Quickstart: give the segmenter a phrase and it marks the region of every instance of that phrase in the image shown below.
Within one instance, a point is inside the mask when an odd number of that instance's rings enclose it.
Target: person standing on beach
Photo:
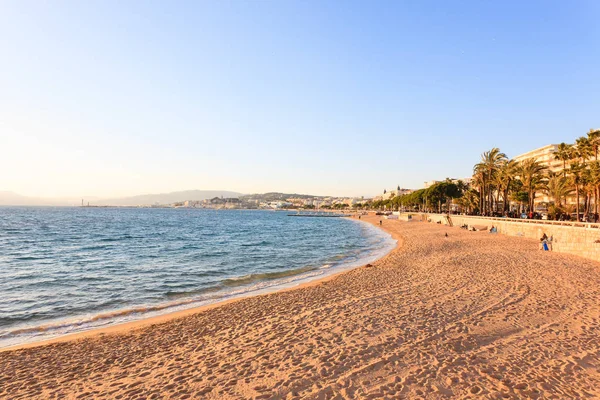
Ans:
[[[380,227],[382,224],[382,219],[380,219],[379,224],[380,222]]]

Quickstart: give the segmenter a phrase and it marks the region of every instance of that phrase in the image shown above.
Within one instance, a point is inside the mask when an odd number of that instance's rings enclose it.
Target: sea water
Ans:
[[[230,298],[256,294],[291,286],[373,261],[391,250],[396,244],[388,234],[365,223],[343,218],[301,218],[288,216],[286,212],[241,210],[111,208],[0,207],[0,347],[36,341],[216,302]]]

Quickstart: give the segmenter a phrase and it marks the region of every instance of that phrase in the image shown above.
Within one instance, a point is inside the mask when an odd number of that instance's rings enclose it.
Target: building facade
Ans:
[[[536,149],[520,155],[513,158],[515,161],[520,162],[532,158],[534,159],[545,167],[550,171],[557,173],[562,171],[563,165],[563,161],[555,159],[555,154],[558,149],[558,145],[554,144],[551,144],[546,146]]]
[[[548,171],[556,173],[562,173],[563,167],[563,162],[556,159],[555,154],[558,149],[558,144],[550,144],[517,156],[512,159],[518,163],[528,159],[534,159],[546,168]],[[536,193],[535,202],[536,204],[545,203],[549,203],[551,200],[547,194],[538,192]],[[567,199],[567,203],[575,203],[575,201],[571,199]]]

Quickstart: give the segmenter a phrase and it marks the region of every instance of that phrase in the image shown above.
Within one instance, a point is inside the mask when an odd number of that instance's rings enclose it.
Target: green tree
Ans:
[[[400,197],[399,202],[401,206],[407,209],[420,210],[424,208],[424,194],[427,189],[421,189],[408,194],[404,195]]]
[[[449,178],[444,181],[435,184],[426,189],[424,196],[431,203],[429,204],[437,205],[437,211],[441,213],[442,211],[442,204],[446,204],[446,211],[449,212],[452,199],[459,198],[462,194],[457,184],[453,183]]]
[[[528,203],[529,197],[529,193],[523,189],[523,183],[519,180],[515,180],[515,189],[512,191],[510,196],[511,200],[519,204],[519,212],[524,212],[524,203]]]

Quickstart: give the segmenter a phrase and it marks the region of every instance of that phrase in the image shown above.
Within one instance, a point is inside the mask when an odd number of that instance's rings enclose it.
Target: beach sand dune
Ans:
[[[48,398],[72,399],[195,398],[220,399],[246,398],[277,399],[308,398],[328,399],[377,398],[546,398],[567,399],[600,397],[600,264],[574,256],[540,251],[534,240],[461,230],[428,223],[384,220],[383,227],[401,240],[401,246],[382,260],[310,286],[236,301],[166,322],[118,332],[0,353],[0,398],[13,399]],[[374,217],[366,217],[371,222],[380,222]]]

